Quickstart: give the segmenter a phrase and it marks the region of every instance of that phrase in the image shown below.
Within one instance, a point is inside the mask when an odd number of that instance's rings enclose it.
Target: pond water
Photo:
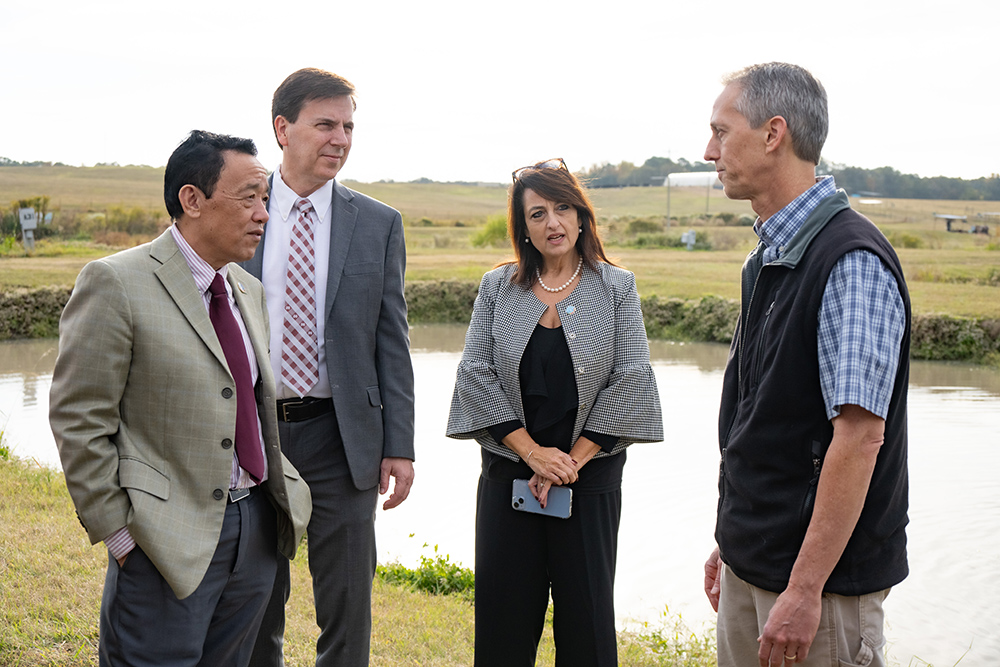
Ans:
[[[885,603],[890,658],[903,667],[922,664],[975,666],[1000,665],[1000,398],[1000,370],[952,364],[912,362],[909,399],[910,475],[909,577],[893,591]],[[657,622],[664,611],[679,615],[692,630],[703,630],[715,617],[701,589],[702,565],[712,547],[718,463],[716,420],[727,348],[723,345],[651,342],[651,352],[665,417],[666,442],[632,446],[625,472],[615,601],[621,627]],[[417,402],[417,478],[409,499],[397,509],[377,512],[379,559],[413,565],[436,551],[471,568],[474,564],[473,534],[479,454],[476,444],[443,437],[456,369],[464,339],[464,326],[414,326],[412,336]],[[58,468],[58,456],[47,423],[48,394],[57,340],[0,342],[0,427],[15,455]]]

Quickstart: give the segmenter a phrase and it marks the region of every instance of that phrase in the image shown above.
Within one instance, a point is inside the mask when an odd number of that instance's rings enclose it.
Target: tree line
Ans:
[[[1000,201],[1000,173],[976,179],[965,179],[940,176],[924,177],[913,174],[904,174],[889,166],[867,169],[821,160],[816,173],[823,175],[833,175],[838,185],[850,194],[911,199],[958,200],[979,200]],[[590,187],[597,188],[644,186],[662,186],[667,175],[675,173],[716,171],[714,164],[680,158],[676,161],[669,158],[651,157],[639,166],[627,161],[614,165],[607,163],[592,166],[577,173]],[[19,162],[0,156],[0,166],[66,166],[58,162]],[[95,166],[118,166],[117,163],[101,163]],[[434,182],[429,179],[419,179],[415,182]]]
[[[866,169],[821,160],[817,174],[834,176],[838,186],[853,194],[894,198],[947,200],[1000,200],[1000,173],[974,179],[965,179],[940,176],[934,177],[923,177],[913,174],[904,174],[889,166]],[[674,173],[715,171],[714,164],[688,160],[681,158],[675,161],[669,158],[651,157],[640,166],[624,161],[616,165],[605,163],[577,172],[590,187],[599,188],[662,185],[667,175]]]

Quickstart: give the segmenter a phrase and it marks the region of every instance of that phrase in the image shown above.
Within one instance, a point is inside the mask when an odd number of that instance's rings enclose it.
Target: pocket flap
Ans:
[[[167,500],[169,496],[169,478],[145,463],[133,458],[121,458],[119,462],[119,482],[122,487],[140,490],[163,500]]]
[[[381,401],[379,388],[376,384],[376,386],[367,387],[368,398],[371,405],[377,407],[382,407],[382,403]]]
[[[343,271],[345,275],[359,275],[371,273],[378,273],[381,269],[381,262],[358,262],[360,263],[349,264],[345,264]]]

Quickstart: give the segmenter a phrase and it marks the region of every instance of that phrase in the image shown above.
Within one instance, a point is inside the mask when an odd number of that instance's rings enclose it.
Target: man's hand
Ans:
[[[714,611],[718,612],[718,608],[721,591],[721,581],[722,563],[719,549],[717,546],[711,554],[704,566],[705,575],[704,580],[704,590],[712,606]]]
[[[415,475],[412,461],[406,458],[392,457],[382,459],[380,473],[379,493],[384,494],[388,491],[391,477],[395,479],[392,493],[383,505],[383,509],[387,510],[397,507],[407,498]]]
[[[780,594],[770,612],[762,634],[759,638],[760,647],[758,656],[760,667],[776,667],[785,662],[792,663],[805,660],[819,627],[822,607],[822,595],[808,594],[790,587]]]

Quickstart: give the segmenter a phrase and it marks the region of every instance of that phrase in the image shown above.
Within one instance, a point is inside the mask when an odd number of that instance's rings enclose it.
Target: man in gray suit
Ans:
[[[272,176],[271,223],[259,248],[245,267],[264,283],[272,329],[271,356],[275,376],[279,379],[278,408],[282,449],[303,475],[313,493],[314,511],[308,529],[309,560],[320,635],[317,642],[317,666],[352,667],[369,663],[371,623],[371,589],[376,563],[374,523],[378,494],[387,492],[394,477],[393,492],[382,508],[394,508],[406,499],[413,479],[413,381],[403,289],[405,252],[401,215],[390,207],[345,187],[335,180],[351,149],[355,88],[340,76],[312,68],[293,72],[274,92],[272,111],[274,132],[283,153],[280,167]],[[273,595],[255,648],[252,665],[281,666],[284,607],[290,590],[287,563],[280,565]]]
[[[267,354],[268,334],[261,283],[230,262],[249,260],[258,244],[266,221],[267,180],[251,140],[195,131],[173,152],[165,171],[165,201],[174,225],[154,241],[88,264],[81,272],[60,323],[60,346],[50,394],[50,421],[65,472],[67,486],[92,543],[105,541],[110,555],[100,615],[100,662],[101,666],[245,666],[268,600],[280,554],[292,558],[310,516],[309,489],[280,452],[274,403],[275,385]]]

